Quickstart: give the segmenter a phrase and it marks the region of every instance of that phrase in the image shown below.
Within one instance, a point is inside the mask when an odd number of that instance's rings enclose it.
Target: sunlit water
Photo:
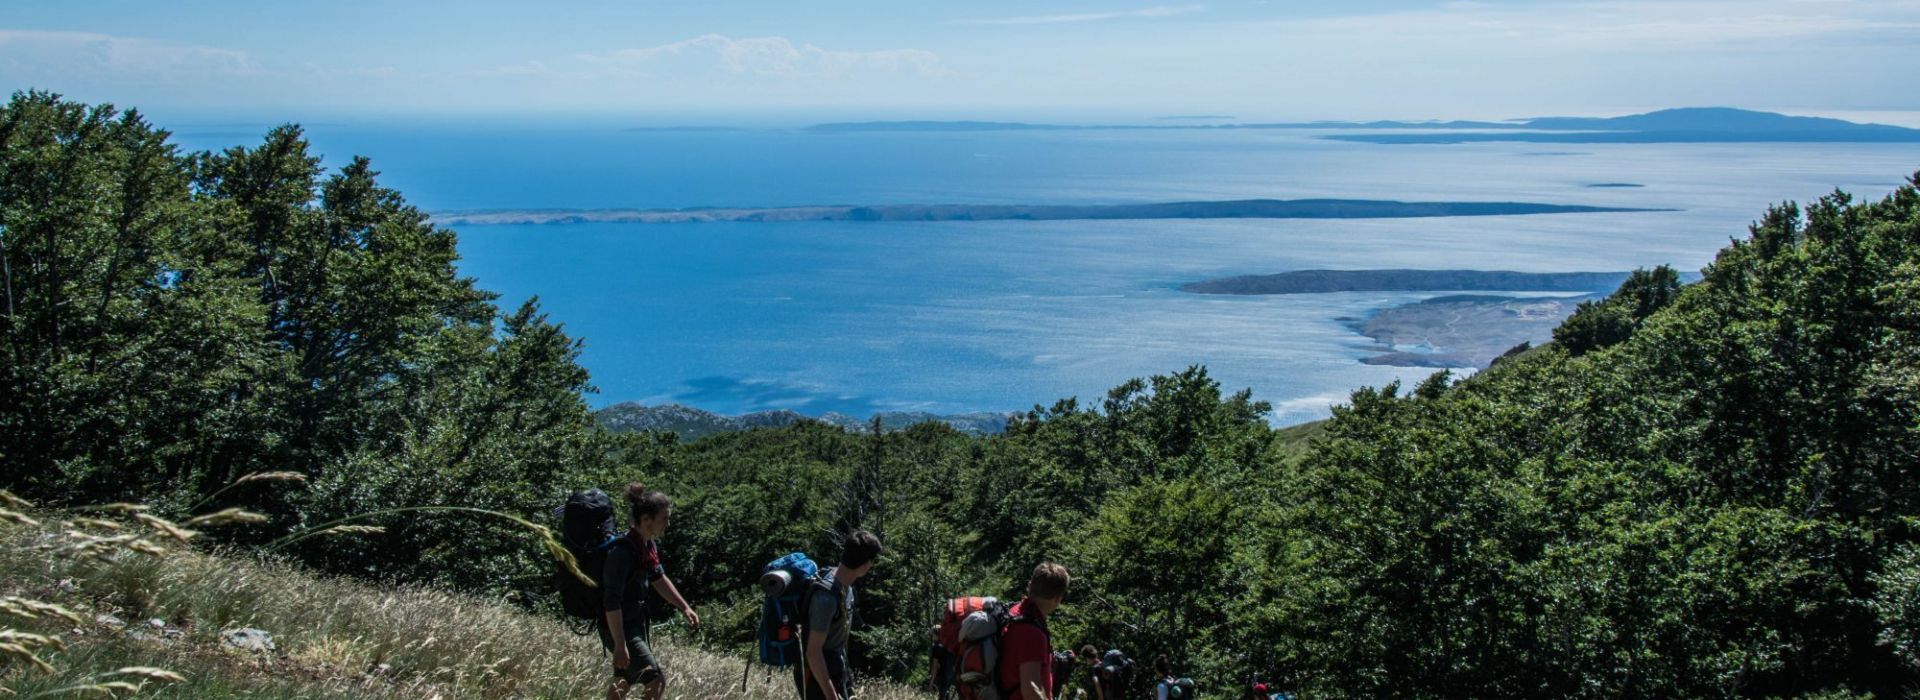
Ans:
[[[1775,201],[1812,199],[1838,187],[1877,199],[1920,167],[1920,144],[1474,145],[1387,146],[1315,140],[1309,131],[1151,131],[825,134],[791,130],[633,132],[602,125],[533,124],[454,127],[386,124],[314,126],[309,135],[333,165],[350,153],[371,155],[384,180],[426,210],[942,203],[1101,203],[1305,197],[1530,202],[1680,209],[1666,212],[1372,220],[1207,220],[996,222],[613,224],[460,227],[462,269],[511,305],[532,296],[586,346],[582,359],[600,390],[593,404],[678,402],[729,414],[775,408],[862,415],[880,410],[1016,410],[1074,395],[1092,401],[1126,379],[1202,364],[1231,389],[1250,387],[1283,425],[1318,418],[1356,387],[1422,379],[1433,370],[1362,365],[1376,349],[1341,320],[1434,294],[1354,293],[1260,297],[1184,295],[1176,284],[1221,276],[1312,268],[1459,268],[1534,271],[1611,271],[1665,263],[1696,270]],[[195,149],[247,141],[259,128],[186,129],[178,139]],[[1597,183],[1633,183],[1641,188],[1594,188]]]

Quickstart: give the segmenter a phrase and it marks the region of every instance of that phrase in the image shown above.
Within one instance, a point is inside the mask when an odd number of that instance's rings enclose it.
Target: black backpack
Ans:
[[[587,621],[599,620],[603,615],[601,583],[608,551],[629,541],[618,533],[614,506],[610,498],[597,488],[572,493],[565,503],[554,512],[559,523],[562,544],[574,558],[580,570],[594,581],[591,586],[579,579],[561,563],[555,562],[554,580],[563,610],[572,618]]]
[[[1117,698],[1125,698],[1128,692],[1134,668],[1134,662],[1117,649],[1111,649],[1104,653],[1098,666],[1096,676],[1104,673],[1110,686],[1109,696]]]

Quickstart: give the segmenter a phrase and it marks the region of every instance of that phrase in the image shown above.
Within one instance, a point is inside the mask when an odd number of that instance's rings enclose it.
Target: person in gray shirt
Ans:
[[[870,532],[859,530],[847,536],[839,564],[811,579],[807,607],[802,663],[795,666],[796,689],[803,700],[844,700],[852,694],[852,679],[847,660],[851,615],[854,602],[853,586],[871,571],[882,548],[879,539]]]

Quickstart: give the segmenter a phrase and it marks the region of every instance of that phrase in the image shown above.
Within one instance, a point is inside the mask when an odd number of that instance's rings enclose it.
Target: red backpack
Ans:
[[[949,638],[948,617],[957,617],[957,622],[953,624],[951,637],[957,640],[957,646],[949,646],[957,661],[956,687],[961,700],[1005,700],[1017,696],[1000,684],[1000,664],[1002,653],[1002,640],[1007,626],[1021,622],[1032,622],[1011,614],[1011,606],[991,598],[964,598],[950,601],[941,629],[942,644]]]
[[[972,613],[983,609],[988,605],[998,602],[994,597],[962,597],[949,600],[943,610],[939,626],[938,641],[954,658],[958,658],[962,649],[961,628],[963,620]]]

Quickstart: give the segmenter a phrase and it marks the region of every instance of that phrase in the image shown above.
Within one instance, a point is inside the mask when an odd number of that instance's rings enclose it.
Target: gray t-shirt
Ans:
[[[808,633],[824,631],[827,637],[822,652],[828,654],[844,654],[850,635],[850,622],[854,596],[853,590],[836,581],[837,567],[821,573],[812,585],[807,622]]]

